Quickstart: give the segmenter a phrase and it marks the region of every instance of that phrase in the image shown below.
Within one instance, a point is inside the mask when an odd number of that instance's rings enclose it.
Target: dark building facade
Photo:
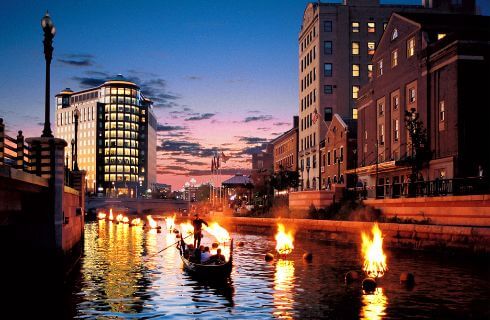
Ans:
[[[490,113],[483,96],[490,86],[488,75],[490,68],[490,18],[481,16],[416,13],[394,13],[390,20],[373,59],[375,77],[361,89],[357,105],[359,111],[358,124],[358,176],[369,186],[406,182],[411,173],[410,160],[415,153],[407,126],[406,112],[418,117],[427,131],[427,161],[420,173],[420,179],[427,180],[477,176],[479,167],[488,168],[490,164],[488,154],[482,146],[488,134],[486,128]]]
[[[297,159],[298,149],[298,116],[294,116],[293,121],[293,128],[284,133],[270,142],[273,146],[273,154],[274,172],[278,172],[281,168],[287,171],[298,171],[298,163]]]

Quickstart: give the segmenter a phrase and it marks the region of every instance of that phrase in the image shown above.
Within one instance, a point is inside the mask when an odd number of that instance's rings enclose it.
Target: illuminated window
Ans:
[[[358,119],[358,112],[357,108],[354,108],[353,111],[353,115],[352,113],[353,119]]]
[[[352,67],[352,76],[355,77],[359,77],[360,72],[360,68],[359,64],[353,64]]]
[[[382,116],[384,113],[384,104],[381,100],[379,103],[378,101],[378,116]]]
[[[355,33],[359,33],[360,29],[360,26],[359,22],[352,22],[352,32]]]
[[[359,55],[360,43],[358,42],[352,42],[352,55]]]
[[[375,53],[375,42],[367,42],[368,55],[374,55]]]
[[[444,101],[440,101],[439,106],[440,111],[439,109],[440,120],[441,122],[445,121],[445,103]]]
[[[327,77],[331,77],[333,72],[333,68],[331,63],[325,63],[324,66],[324,76]]]
[[[415,53],[415,38],[413,37],[407,41],[407,57],[410,57],[414,55]]]
[[[398,65],[398,50],[394,50],[393,52],[392,50],[391,57],[391,66],[392,68]]]
[[[378,126],[379,134],[379,141],[380,145],[384,145],[384,126],[385,125],[381,124]]]
[[[324,54],[329,55],[333,54],[332,53],[332,41],[324,41]]]
[[[409,101],[410,103],[414,103],[416,100],[416,89],[414,88],[409,88]]]
[[[398,36],[398,30],[395,28],[392,33],[391,39],[392,41],[396,39]]]
[[[353,99],[357,99],[359,94],[360,86],[356,85],[352,86],[352,97]]]
[[[444,33],[438,33],[437,36],[437,40],[439,40],[445,37],[447,35]]]
[[[398,109],[399,105],[399,96],[397,95],[393,97],[392,100],[393,109],[396,110]]]
[[[393,131],[394,129],[393,133],[394,141],[398,141],[399,139],[399,121],[400,120],[397,119],[393,120]]]
[[[383,60],[379,60],[377,66],[378,64],[377,71],[378,72],[377,75],[379,76],[383,75]]]
[[[368,72],[368,77],[370,80],[373,76],[373,66],[372,64],[368,64],[367,66]]]
[[[376,31],[375,22],[368,22],[367,25],[368,33],[375,33]]]

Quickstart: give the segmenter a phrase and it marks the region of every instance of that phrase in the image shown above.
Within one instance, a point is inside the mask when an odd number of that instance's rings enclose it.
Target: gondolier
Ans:
[[[206,222],[202,219],[199,218],[199,214],[197,212],[194,216],[195,218],[192,223],[194,228],[194,246],[195,248],[199,248],[200,246],[202,235],[202,226],[204,223],[207,227],[208,226],[207,222]]]

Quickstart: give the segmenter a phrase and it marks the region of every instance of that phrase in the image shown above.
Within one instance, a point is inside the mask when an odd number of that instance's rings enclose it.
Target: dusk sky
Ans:
[[[158,182],[171,184],[177,190],[193,176],[199,183],[210,181],[209,174],[212,148],[217,148],[233,158],[223,166],[225,173],[246,172],[251,166],[251,153],[259,149],[264,142],[291,128],[293,115],[297,114],[297,101],[298,37],[303,11],[308,1],[83,1],[0,1],[0,56],[0,117],[4,118],[10,136],[22,128],[26,137],[41,135],[44,116],[44,61],[40,21],[47,8],[57,28],[51,74],[52,120],[54,111],[54,95],[66,87],[77,90],[96,86],[105,80],[119,74],[135,81],[147,95],[155,101],[155,113],[159,121]],[[490,15],[490,6],[487,0],[477,1],[484,15]],[[421,1],[391,1],[382,3],[406,3],[419,4]]]

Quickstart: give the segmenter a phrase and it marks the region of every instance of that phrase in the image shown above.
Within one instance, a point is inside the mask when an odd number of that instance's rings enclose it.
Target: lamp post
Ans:
[[[72,171],[74,171],[74,167],[75,153],[74,154],[75,146],[75,141],[73,138],[71,141],[71,167]]]
[[[45,15],[41,21],[41,25],[44,32],[44,49],[46,72],[45,95],[45,119],[43,132],[41,136],[44,137],[53,137],[53,135],[50,126],[50,65],[52,58],[53,49],[52,45],[56,30],[54,25],[47,11]]]
[[[78,122],[80,114],[80,112],[77,107],[76,109],[75,107],[74,114],[74,121],[75,119],[74,128],[74,171],[79,171],[77,159],[77,155],[78,135]]]
[[[310,188],[309,183],[309,173],[310,167],[308,164],[306,168],[307,170],[307,190]]]

